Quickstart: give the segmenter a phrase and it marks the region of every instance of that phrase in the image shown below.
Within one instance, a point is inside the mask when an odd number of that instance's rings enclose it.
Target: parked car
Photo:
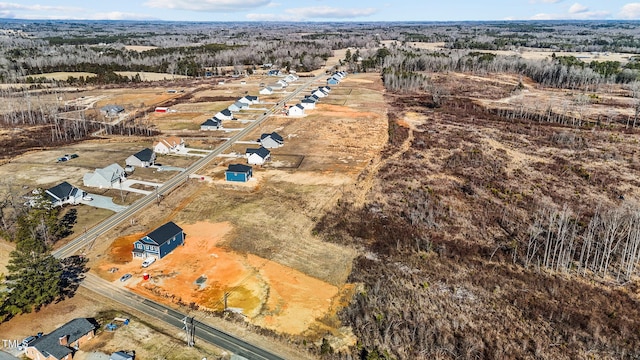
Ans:
[[[143,261],[142,266],[144,268],[148,267],[156,261],[156,258],[154,257],[148,257]]]
[[[66,157],[61,157],[57,159],[57,162],[63,162],[68,161],[68,158]]]
[[[87,194],[85,194],[82,198],[82,200],[87,201],[92,201],[93,199],[93,197]]]
[[[124,274],[120,279],[121,282],[125,282],[126,281],[132,277],[132,274],[128,273],[126,274]]]

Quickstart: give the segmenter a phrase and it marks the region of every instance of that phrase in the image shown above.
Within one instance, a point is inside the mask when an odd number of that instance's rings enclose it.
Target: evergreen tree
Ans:
[[[62,267],[60,262],[50,254],[50,248],[48,244],[58,231],[57,211],[45,202],[33,207],[29,211],[18,218],[18,228],[15,234],[16,249],[10,253],[10,259],[7,268],[8,272],[7,279],[8,286],[11,290],[3,303],[0,314],[11,316],[25,312],[30,312],[53,301],[61,295],[61,283]]]

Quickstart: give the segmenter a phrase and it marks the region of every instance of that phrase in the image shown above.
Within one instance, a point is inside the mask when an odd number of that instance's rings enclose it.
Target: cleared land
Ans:
[[[630,57],[637,56],[638,54],[603,52],[569,52],[532,48],[521,47],[517,51],[499,50],[479,50],[477,51],[491,53],[503,56],[512,56],[521,57],[525,59],[536,60],[551,59],[551,55],[554,53],[558,56],[573,56],[585,62],[598,61],[617,61],[624,64],[629,61]],[[427,43],[419,42],[411,42],[409,45],[416,48],[434,51],[452,51],[446,47],[444,42]],[[397,41],[392,41],[389,40],[381,42],[388,46]]]

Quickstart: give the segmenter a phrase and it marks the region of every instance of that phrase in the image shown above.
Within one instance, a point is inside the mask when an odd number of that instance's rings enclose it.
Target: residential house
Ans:
[[[304,98],[307,99],[314,100],[312,101],[317,102],[321,99],[316,95],[313,95],[314,94],[310,95],[305,95]]]
[[[328,94],[332,91],[331,90],[330,86],[322,86],[318,88]]]
[[[225,172],[225,180],[235,182],[245,182],[249,181],[252,176],[252,167],[247,165],[241,164],[230,164]]]
[[[284,86],[280,83],[273,83],[268,85],[273,91],[279,90],[283,90],[284,88]]]
[[[300,103],[303,107],[305,110],[310,109],[314,109],[315,107],[316,101],[310,98],[303,98]]]
[[[164,154],[173,153],[178,153],[185,150],[186,146],[185,145],[184,139],[178,137],[172,136],[174,137],[169,137],[161,138],[156,142],[154,143],[153,148],[154,153]]]
[[[221,128],[222,126],[222,121],[214,117],[214,118],[207,119],[204,123],[201,124],[200,129],[203,130],[217,130]]]
[[[240,101],[236,101],[236,102],[228,107],[228,109],[232,112],[237,112],[243,109],[248,108],[248,104],[245,103]]]
[[[280,70],[274,69],[273,70],[269,70],[267,74],[269,76],[280,76],[281,74]]]
[[[156,155],[151,149],[145,148],[137,153],[128,157],[125,161],[125,165],[136,167],[149,167],[155,163]]]
[[[257,96],[247,95],[237,100],[239,101],[247,104],[248,105],[257,104],[259,103],[259,99]]]
[[[73,186],[65,181],[55,186],[45,190],[45,194],[51,202],[54,207],[61,206],[65,204],[77,204],[82,198],[85,194],[83,191]]]
[[[295,104],[297,105],[290,106],[287,111],[287,115],[290,116],[302,116],[305,114],[304,111],[304,107],[300,104]]]
[[[39,337],[29,344],[25,350],[25,354],[28,358],[36,360],[68,360],[72,359],[75,352],[89,340],[95,336],[96,324],[88,319],[84,318],[76,318],[67,323],[50,333]]]
[[[167,255],[179,245],[184,245],[184,240],[185,236],[183,231],[179,226],[172,222],[168,222],[153,231],[134,243],[133,256],[135,258],[146,258],[152,256],[160,259]]]
[[[245,155],[247,159],[248,164],[257,165],[263,165],[270,157],[270,151],[263,147],[257,149],[253,148],[247,148]]]
[[[328,78],[326,82],[327,82],[328,85],[335,85],[339,84],[340,80],[338,78],[334,77],[329,77],[331,78]]]
[[[328,94],[322,90],[321,89],[317,89],[312,92],[312,95],[315,95],[320,98],[326,97]]]
[[[116,116],[125,110],[124,109],[123,107],[119,105],[107,105],[100,108],[100,113],[104,116],[111,117]]]
[[[258,141],[262,147],[269,149],[272,148],[277,148],[283,146],[284,142],[282,136],[275,132],[269,133],[271,134],[266,133],[262,134],[259,140]]]
[[[289,84],[285,81],[281,79],[276,82],[276,83],[281,85],[283,87],[281,88],[286,88],[288,85]]]
[[[111,188],[118,183],[126,178],[126,174],[124,169],[118,164],[114,163],[106,167],[97,169],[93,172],[86,173],[83,177],[83,182],[84,186],[90,187],[105,188]]]
[[[269,86],[263,88],[258,92],[262,95],[271,95],[273,93],[273,89]]]
[[[230,109],[224,109],[216,114],[214,117],[221,120],[231,120],[233,119],[233,115]]]

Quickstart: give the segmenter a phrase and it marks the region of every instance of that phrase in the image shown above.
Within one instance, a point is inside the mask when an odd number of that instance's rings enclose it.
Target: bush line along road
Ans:
[[[187,181],[190,175],[201,169],[217,156],[247,135],[263,122],[278,109],[326,74],[320,73],[303,84],[245,128],[225,142],[205,157],[200,159],[157,189],[157,191],[142,198],[121,212],[117,213],[89,230],[81,236],[52,253],[55,258],[64,258],[73,255],[94,241],[101,235],[116,227],[128,218],[152,203],[159,197],[170,192],[179,186],[183,181]],[[166,306],[120,288],[92,274],[87,274],[86,278],[81,285],[86,288],[108,298],[165,322],[170,325],[183,328],[182,319],[187,316]],[[195,321],[196,327],[195,335],[202,340],[233,353],[252,359],[269,359],[276,360],[282,358],[265,350],[237,338],[202,322]]]

